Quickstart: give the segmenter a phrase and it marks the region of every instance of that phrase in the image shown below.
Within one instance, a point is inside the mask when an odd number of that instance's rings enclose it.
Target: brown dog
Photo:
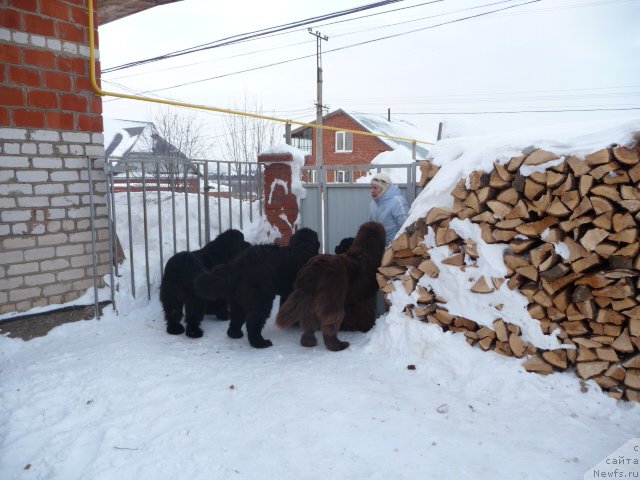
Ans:
[[[281,307],[276,318],[276,324],[282,328],[286,328],[298,321],[303,332],[300,342],[303,346],[312,347],[317,345],[315,331],[320,330],[323,335],[324,344],[328,350],[339,351],[348,347],[349,343],[338,340],[337,334],[342,323],[344,329],[367,331],[375,324],[375,297],[378,287],[375,276],[377,269],[380,265],[385,246],[385,234],[383,226],[376,222],[367,222],[360,227],[353,243],[347,252],[337,255],[322,254],[311,258],[298,273],[292,293]]]

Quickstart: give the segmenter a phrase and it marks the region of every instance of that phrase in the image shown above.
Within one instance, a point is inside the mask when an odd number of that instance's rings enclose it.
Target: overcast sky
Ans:
[[[408,0],[291,29],[281,33],[163,61],[103,74],[104,90],[131,92],[217,107],[243,109],[246,100],[261,105],[265,115],[311,122],[315,116],[316,84],[316,39],[306,31],[308,26],[330,38],[322,42],[324,77],[323,102],[331,111],[338,108],[365,113],[388,114],[412,122],[424,132],[422,140],[434,140],[439,121],[445,121],[450,131],[487,132],[573,121],[640,116],[640,0],[445,0],[437,1]],[[291,0],[214,2],[210,0],[184,0],[173,4],[157,7],[100,27],[100,55],[104,69],[253,31],[366,5],[367,1],[337,0],[309,1]],[[152,120],[155,106],[137,101],[105,99],[104,116],[137,120]],[[200,114],[215,142],[224,118],[216,114]],[[517,112],[534,110],[595,110],[551,113],[484,113],[480,112]],[[255,69],[276,62],[287,62],[276,66]],[[469,19],[463,18],[517,6]]]

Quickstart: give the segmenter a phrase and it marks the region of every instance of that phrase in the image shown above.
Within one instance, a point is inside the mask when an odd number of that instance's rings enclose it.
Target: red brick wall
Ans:
[[[92,93],[89,77],[88,37],[86,0],[9,0],[0,4],[0,28],[4,37],[0,41],[0,126],[22,128],[55,129],[71,131],[102,132],[102,101]]]
[[[367,165],[380,153],[392,149],[377,137],[353,134],[353,152],[335,152],[335,131],[323,130],[322,138],[323,142],[323,163],[326,165]],[[351,130],[363,130],[363,127],[344,114],[337,114],[324,120],[323,124],[329,126]],[[308,165],[315,165],[315,149],[314,147]],[[315,146],[316,136],[316,130],[313,128],[313,143]]]

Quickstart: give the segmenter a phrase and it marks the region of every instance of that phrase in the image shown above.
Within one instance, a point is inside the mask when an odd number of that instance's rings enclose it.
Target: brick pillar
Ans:
[[[280,231],[282,237],[275,242],[286,246],[292,234],[298,215],[299,210],[296,196],[292,192],[292,173],[291,164],[293,160],[292,154],[262,154],[258,156],[258,162],[265,164],[263,180],[264,202],[264,213],[268,221]]]
[[[0,3],[0,314],[25,311],[37,306],[63,303],[76,299],[93,285],[92,255],[87,157],[104,157],[101,99],[92,93],[89,80],[89,56],[86,0],[9,0]],[[92,164],[96,212],[95,234],[97,243],[99,279],[108,272],[107,211],[105,199],[106,183],[101,159]]]

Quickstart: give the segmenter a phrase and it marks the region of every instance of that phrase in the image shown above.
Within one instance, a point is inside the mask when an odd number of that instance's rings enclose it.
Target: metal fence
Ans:
[[[417,165],[413,164],[399,164],[372,165],[363,171],[361,166],[348,165],[338,166],[332,165],[320,167],[303,167],[303,178],[307,196],[301,203],[301,214],[302,226],[311,228],[321,233],[324,252],[332,253],[335,246],[345,237],[353,237],[361,224],[367,221],[369,205],[371,201],[368,177],[383,170],[392,172],[392,178],[396,178],[396,184],[411,204],[421,190],[419,187]]]
[[[142,157],[112,158],[105,159],[105,169],[107,180],[107,194],[110,224],[109,248],[112,255],[110,279],[112,303],[114,299],[114,283],[116,277],[127,276],[133,297],[140,293],[137,285],[146,283],[146,295],[151,299],[151,285],[161,279],[166,261],[179,251],[200,249],[221,232],[230,228],[242,229],[261,215],[263,196],[262,188],[263,170],[262,164],[206,160],[190,160],[156,157]],[[126,264],[120,265],[126,250]]]

